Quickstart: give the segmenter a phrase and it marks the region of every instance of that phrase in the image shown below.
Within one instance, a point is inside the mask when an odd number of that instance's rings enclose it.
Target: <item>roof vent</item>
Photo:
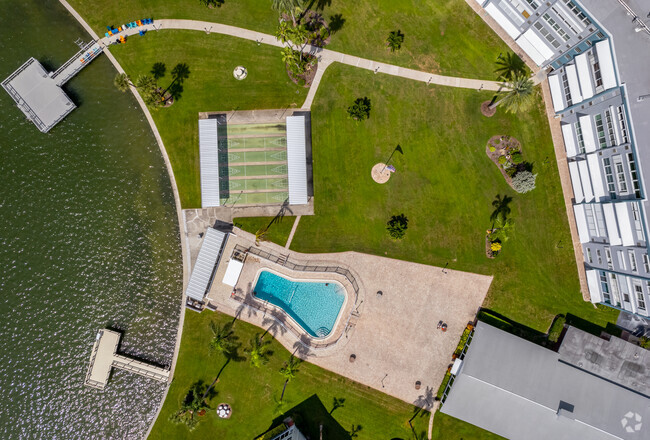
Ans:
[[[563,417],[574,420],[573,412],[574,410],[574,405],[571,404],[561,400],[560,399],[558,407],[557,414],[559,417]]]

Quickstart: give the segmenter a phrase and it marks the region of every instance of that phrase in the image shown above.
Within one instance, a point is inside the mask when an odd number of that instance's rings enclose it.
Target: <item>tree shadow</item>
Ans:
[[[507,195],[503,195],[497,194],[494,201],[492,202],[492,206],[494,209],[490,216],[490,221],[495,222],[500,216],[504,221],[511,212],[509,205],[512,202],[513,198]]]
[[[152,67],[152,68],[150,72],[153,77],[157,80],[165,76],[166,70],[166,66],[164,63],[160,62],[156,62]]]
[[[264,316],[262,323],[262,327],[265,328],[265,332],[263,333],[262,338],[269,333],[275,338],[278,332],[283,336],[287,331],[283,325],[279,321],[273,317],[268,317]]]
[[[341,30],[345,24],[346,20],[347,19],[343,18],[342,14],[338,13],[333,15],[329,17],[329,21],[328,25],[331,32],[333,34]]]
[[[333,400],[332,408],[329,412],[330,415],[336,410],[345,406],[345,398],[340,398],[334,397]]]
[[[309,10],[315,7],[316,10],[318,10],[322,11],[327,7],[331,6],[332,0],[311,0],[305,9],[305,10]]]
[[[284,412],[273,420],[268,430],[270,430],[278,426],[288,417],[292,418],[297,427],[306,438],[317,439],[321,438],[321,424],[322,426],[322,439],[334,439],[349,440],[353,438],[353,434],[345,429],[332,417],[323,404],[316,393],[297,405]],[[361,425],[353,425],[353,432],[355,436],[362,429]]]
[[[183,88],[182,84],[178,83],[174,83],[176,84],[172,84],[169,88],[168,91],[172,99],[175,101],[179,100],[181,97],[183,92]]]
[[[304,335],[302,335],[299,341],[297,341],[293,344],[294,354],[303,359],[307,358],[311,353],[311,352],[307,344],[309,342],[308,338]]]

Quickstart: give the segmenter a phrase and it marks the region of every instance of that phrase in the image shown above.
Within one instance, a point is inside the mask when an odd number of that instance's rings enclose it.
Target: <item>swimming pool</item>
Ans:
[[[268,302],[281,308],[288,314],[310,335],[317,338],[323,338],[331,333],[345,300],[345,289],[340,283],[332,281],[294,281],[266,270],[262,270],[259,274],[254,288],[254,292],[257,298]]]

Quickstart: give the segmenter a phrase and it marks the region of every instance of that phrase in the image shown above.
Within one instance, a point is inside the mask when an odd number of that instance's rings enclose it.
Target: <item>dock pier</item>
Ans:
[[[103,390],[107,384],[112,368],[117,368],[135,373],[162,382],[168,382],[170,379],[170,370],[117,354],[117,350],[121,336],[118,332],[106,329],[98,331],[91,353],[89,367],[85,378],[84,385],[98,389]]]

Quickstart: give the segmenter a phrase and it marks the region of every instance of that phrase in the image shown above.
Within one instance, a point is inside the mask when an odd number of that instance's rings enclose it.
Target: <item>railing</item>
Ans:
[[[270,261],[296,271],[311,272],[336,273],[345,277],[350,283],[355,293],[355,304],[358,302],[359,286],[353,274],[347,269],[337,266],[302,265],[296,264],[288,260],[288,255],[281,255],[279,256],[254,247],[251,247],[247,249],[238,245],[234,249],[243,252],[247,252],[253,254]]]
[[[92,380],[90,378],[91,373],[99,347],[99,340],[101,339],[101,335],[100,338],[95,341],[89,367],[87,371],[86,377],[84,383],[89,386],[99,389],[104,389],[104,384],[98,381]],[[99,332],[103,335],[102,331]],[[109,373],[110,375],[110,370]]]
[[[458,356],[458,360],[459,359],[463,360],[467,352],[469,346],[472,340],[474,333],[475,329],[472,329],[469,334],[461,352]],[[441,407],[445,401],[452,386],[456,376],[454,375],[450,375],[450,378],[445,388],[441,397]]]
[[[160,381],[167,381],[169,377],[169,370],[143,363],[139,361],[128,358],[119,355],[115,355],[111,366],[131,372]]]
[[[82,50],[78,52],[52,74],[51,78],[56,81],[57,86],[61,86],[65,83],[94,59],[98,55],[102,53],[102,48],[98,47],[95,51],[91,52],[90,58],[83,63],[79,63],[79,59],[97,43],[93,40],[92,40],[80,49]],[[75,62],[79,64],[70,72],[69,72],[65,78],[57,79],[60,75],[62,73]]]

